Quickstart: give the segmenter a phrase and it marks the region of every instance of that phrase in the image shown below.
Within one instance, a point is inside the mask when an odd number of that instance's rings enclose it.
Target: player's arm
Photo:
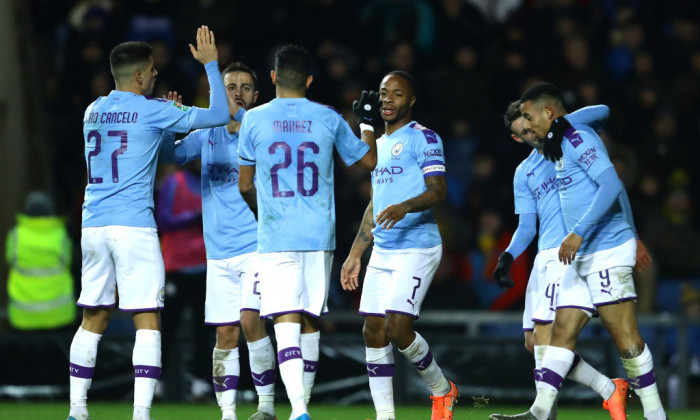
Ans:
[[[255,169],[255,165],[240,165],[239,170],[239,190],[241,195],[255,216],[256,221],[258,217],[257,200],[257,192],[254,183]]]
[[[369,149],[356,164],[363,169],[370,171],[376,167],[377,159],[376,139],[374,133],[373,122],[379,118],[379,94],[373,91],[363,91],[360,99],[353,102],[352,109],[357,119],[360,123],[361,139],[364,143],[368,145]]]
[[[400,203],[391,205],[386,208],[377,214],[376,220],[376,224],[381,227],[388,230],[405,217],[407,213],[422,212],[445,200],[447,195],[447,190],[446,179],[444,175],[435,175],[425,178],[426,190],[418,196],[411,198]]]
[[[372,127],[365,124],[360,124],[361,132],[361,140],[369,146],[369,150],[355,164],[364,170],[371,171],[376,167],[377,159],[377,153],[376,140],[373,129]]]
[[[361,225],[348,256],[341,269],[341,285],[344,290],[355,290],[359,285],[359,274],[361,267],[361,257],[373,241],[373,237],[372,230],[375,225],[373,219],[373,203],[371,199],[364,213]]]
[[[560,260],[566,264],[570,264],[573,260],[585,237],[590,228],[604,215],[617,200],[624,188],[613,166],[611,166],[599,173],[594,179],[598,188],[587,210],[574,226],[571,231],[565,238],[560,248],[559,256]]]
[[[510,269],[513,262],[529,245],[537,233],[536,225],[538,216],[534,213],[527,213],[525,214],[520,214],[518,226],[507,249],[499,256],[497,265],[493,273],[494,280],[502,287],[509,288],[515,286],[514,282],[510,277]]]
[[[564,117],[572,126],[578,124],[584,124],[589,126],[597,132],[600,132],[609,117],[610,113],[609,107],[605,105],[595,105],[581,108],[569,114]]]
[[[196,49],[191,43],[189,46],[193,57],[202,63],[205,67],[206,72],[210,88],[210,106],[207,110],[202,109],[198,111],[191,128],[203,128],[220,126],[228,123],[230,117],[227,97],[224,84],[218,66],[218,52],[215,43],[214,33],[204,26],[197,30],[197,45]]]

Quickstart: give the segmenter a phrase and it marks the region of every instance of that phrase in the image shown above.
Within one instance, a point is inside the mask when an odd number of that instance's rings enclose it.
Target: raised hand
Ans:
[[[218,52],[215,43],[214,33],[210,31],[208,27],[204,25],[197,29],[196,40],[196,48],[191,44],[188,45],[194,58],[203,64],[205,64],[209,62],[218,60]]]
[[[379,110],[379,94],[374,91],[363,91],[360,100],[355,100],[352,105],[352,110],[356,117],[359,123],[363,123],[371,125],[374,121],[380,117]]]
[[[178,102],[178,103],[182,104],[182,100],[183,100],[181,95],[179,95],[177,91],[169,91],[167,95],[163,95],[163,98]]]

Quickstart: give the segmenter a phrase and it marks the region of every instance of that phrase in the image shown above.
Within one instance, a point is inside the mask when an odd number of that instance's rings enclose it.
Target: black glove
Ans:
[[[371,125],[374,119],[379,117],[379,93],[372,91],[367,91],[363,90],[360,100],[355,100],[352,106],[352,110],[359,122]]]
[[[552,123],[543,144],[543,154],[546,159],[556,163],[563,155],[561,143],[562,143],[566,131],[572,127],[568,121],[563,116],[555,119]]]
[[[497,282],[499,286],[506,288],[510,288],[514,286],[514,281],[510,277],[510,269],[513,262],[513,257],[509,252],[504,252],[498,257],[498,262],[493,274],[493,278]]]

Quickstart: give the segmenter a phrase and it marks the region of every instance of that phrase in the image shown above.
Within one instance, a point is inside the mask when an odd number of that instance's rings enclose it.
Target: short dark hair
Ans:
[[[130,66],[147,63],[152,53],[152,46],[143,42],[126,42],[118,45],[111,51],[109,61],[110,59],[110,64],[111,72],[115,80],[121,79],[129,75],[125,72],[129,70]]]
[[[275,71],[277,75],[277,83],[281,86],[292,89],[306,89],[306,81],[312,70],[312,59],[310,53],[304,48],[300,46],[291,44],[283,47],[275,53]]]
[[[520,102],[524,103],[528,101],[537,101],[546,98],[553,99],[563,105],[563,101],[561,92],[557,87],[552,84],[544,82],[540,82],[532,86],[526,90],[520,98]]]
[[[257,83],[258,81],[257,76],[254,70],[248,66],[240,62],[233,62],[226,66],[221,72],[222,77],[229,73],[236,72],[244,72],[250,74],[253,80],[253,90],[257,90]]]
[[[393,76],[398,76],[402,78],[406,81],[407,81],[411,90],[411,96],[415,96],[416,88],[415,90],[416,85],[416,82],[414,77],[407,72],[405,71],[399,70],[395,70],[390,72],[384,77]]]
[[[523,115],[520,110],[521,100],[517,100],[511,103],[510,103],[505,112],[503,116],[504,123],[506,127],[509,131],[513,131],[511,129],[512,123]]]

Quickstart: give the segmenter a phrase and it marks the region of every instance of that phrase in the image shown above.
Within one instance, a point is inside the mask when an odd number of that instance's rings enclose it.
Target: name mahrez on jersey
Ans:
[[[85,124],[93,124],[97,123],[108,124],[119,124],[136,123],[138,119],[138,112],[122,111],[124,112],[106,112],[100,113],[94,112],[89,114]]]
[[[275,120],[273,123],[273,128],[274,132],[287,133],[312,133],[311,129],[312,121],[308,120]]]

